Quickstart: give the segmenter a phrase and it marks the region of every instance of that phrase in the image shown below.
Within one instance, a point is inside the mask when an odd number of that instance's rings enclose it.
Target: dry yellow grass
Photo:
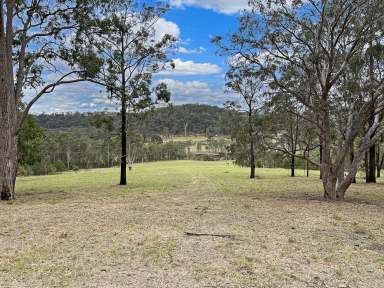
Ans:
[[[289,178],[288,171],[280,169],[259,169],[259,178],[254,181],[247,179],[248,169],[235,167],[224,162],[204,162],[181,161],[153,163],[135,166],[129,174],[129,187],[117,187],[117,169],[102,169],[42,177],[20,178],[17,184],[20,198],[15,202],[0,204],[2,219],[0,231],[0,287],[203,287],[319,287],[384,288],[384,184],[367,185],[357,184],[348,192],[347,202],[333,203],[321,201],[321,185],[317,176]],[[234,238],[186,236],[184,232],[231,234]]]

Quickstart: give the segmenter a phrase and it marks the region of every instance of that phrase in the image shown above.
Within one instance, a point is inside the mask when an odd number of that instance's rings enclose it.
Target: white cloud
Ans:
[[[89,111],[100,110],[107,108],[112,110],[115,109],[116,105],[108,99],[103,87],[86,82],[68,85],[58,86],[53,93],[42,96],[32,108],[32,113],[49,113],[75,111]],[[155,33],[156,41],[160,41],[165,34],[169,34],[177,38],[180,36],[180,30],[177,24],[166,20],[167,19],[160,18],[155,25]],[[54,66],[58,71],[54,72],[46,71],[43,76],[45,81],[49,83],[56,81],[66,73],[67,73],[71,70],[66,63],[62,61],[56,61]],[[24,100],[28,103],[37,93],[34,89],[28,88],[23,90],[24,96]]]
[[[196,7],[213,10],[220,13],[227,14],[235,14],[241,11],[249,8],[248,1],[250,0],[170,0],[170,4],[175,7],[182,8],[189,6],[192,7]],[[287,0],[284,4],[285,7],[291,7],[293,0]],[[272,3],[272,9],[280,6],[279,2],[275,2],[277,3]],[[305,0],[302,2],[305,3],[309,1]],[[265,4],[268,2],[265,0]]]
[[[162,71],[157,74],[162,75],[177,75],[181,76],[186,75],[203,75],[218,74],[222,72],[222,69],[218,65],[210,63],[196,63],[193,61],[184,61],[178,58],[173,60],[175,65],[175,68],[171,70]]]
[[[180,36],[180,29],[176,23],[169,21],[163,18],[161,18],[156,22],[155,27],[155,35],[156,41],[159,41],[167,34],[171,35],[178,39]]]
[[[110,110],[115,110],[117,106],[113,101],[109,100],[106,93],[104,92],[104,88],[88,82],[81,82],[83,83],[78,83],[67,85],[58,86],[53,93],[42,96],[32,108],[32,113],[41,113],[70,112],[81,111],[79,112],[90,111],[99,111],[107,108]],[[26,95],[25,100],[28,101],[31,97],[30,95]]]
[[[225,93],[225,89],[221,86],[211,87],[208,83],[200,81],[187,81],[185,82],[177,80],[167,78],[165,79],[158,80],[158,83],[165,83],[168,87],[172,94],[171,98],[172,102],[177,104],[192,103],[207,104],[214,105],[221,105],[227,100],[232,99],[233,95]]]
[[[201,46],[198,48],[193,49],[189,49],[185,47],[182,47],[182,46],[177,49],[177,52],[184,54],[200,54],[205,52],[206,50],[205,48]]]
[[[59,86],[54,93],[45,95],[33,106],[32,113],[41,113],[74,112],[100,111],[107,109],[110,111],[117,111],[119,106],[116,102],[109,99],[107,94],[102,87],[86,82],[64,86]],[[176,104],[194,103],[214,105],[221,105],[226,101],[234,98],[234,96],[226,93],[222,84],[209,84],[206,82],[193,80],[189,81],[181,81],[167,78],[156,81],[155,85],[161,82],[167,85],[172,94],[171,101]],[[27,100],[31,97],[26,96]]]
[[[248,7],[248,0],[171,0],[170,2],[173,6],[182,8],[187,6],[198,7],[206,9],[211,9],[218,12],[226,14],[233,14],[238,12]]]
[[[157,82],[167,84],[168,88],[174,93],[185,96],[192,96],[196,94],[197,93],[207,93],[211,92],[211,91],[208,84],[204,82],[198,81],[190,81],[184,82],[172,79],[162,79]]]

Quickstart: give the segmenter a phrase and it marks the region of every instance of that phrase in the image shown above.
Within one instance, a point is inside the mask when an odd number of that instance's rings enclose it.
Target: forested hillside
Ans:
[[[210,135],[215,134],[226,135],[230,133],[223,122],[226,113],[225,109],[214,106],[193,104],[187,104],[179,106],[169,106],[155,109],[155,110],[143,113],[131,113],[128,118],[128,122],[129,130],[134,130],[139,132],[144,135],[151,135],[158,134],[166,136],[173,135],[184,135],[199,134]],[[47,129],[55,129],[86,128],[91,126],[90,119],[96,114],[100,114],[100,112],[96,113],[81,113],[78,112],[74,113],[39,114],[34,116],[40,127]],[[119,120],[119,113],[103,112],[113,117],[113,121],[117,124]]]
[[[23,175],[40,174],[47,174],[64,171],[90,168],[111,167],[119,164],[121,145],[119,134],[121,125],[119,112],[105,112],[89,113],[63,113],[34,115],[28,118],[22,130],[19,146],[21,158],[19,162],[20,166],[18,173]],[[227,110],[214,106],[189,104],[180,106],[169,106],[151,110],[144,113],[130,113],[128,118],[127,141],[127,161],[130,167],[133,163],[166,160],[177,160],[194,158],[194,153],[212,153],[218,157],[230,157],[228,153],[230,142],[231,131],[228,125],[229,115]]]

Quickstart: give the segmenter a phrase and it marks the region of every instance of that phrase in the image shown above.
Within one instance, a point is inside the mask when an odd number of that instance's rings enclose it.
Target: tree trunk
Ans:
[[[369,150],[368,169],[367,183],[376,183],[376,145],[372,145]]]
[[[353,142],[350,148],[350,166],[351,166],[354,160],[354,145]],[[353,177],[352,179],[352,183],[356,183],[356,177]]]
[[[381,144],[381,140],[377,145],[377,159],[376,164],[377,162],[376,166],[377,172],[377,178],[380,178],[381,176],[381,171],[384,160],[384,154],[382,155],[380,146]]]
[[[184,125],[184,136],[187,137],[187,132],[188,122],[185,122]]]
[[[1,119],[0,130],[2,133],[0,135],[0,176],[1,200],[11,200],[15,199],[15,185],[17,169],[17,138],[13,127],[3,122],[9,122],[5,119]],[[16,123],[13,124],[16,125]]]
[[[339,169],[338,168],[337,177],[337,189],[341,186],[345,179],[344,173],[345,171],[345,164],[343,161],[343,163]],[[336,196],[339,197],[339,195]]]
[[[355,173],[351,173],[346,177],[344,177],[344,171],[343,167],[339,167],[339,171],[333,171],[333,169],[325,169],[323,177],[323,184],[325,192],[324,193],[324,198],[330,200],[344,200],[345,193],[350,186],[354,177]]]
[[[126,122],[127,122],[126,115],[127,111],[126,106],[126,101],[125,96],[122,97],[121,122],[121,162],[120,181],[120,185],[127,185],[126,168],[127,170],[127,134],[126,129],[127,131]]]
[[[320,134],[319,141],[320,142],[319,149],[319,155],[320,171],[320,179],[322,179],[322,170],[323,154],[323,144],[322,137]]]
[[[0,196],[1,200],[10,200],[15,199],[15,186],[17,170],[17,123],[17,103],[14,86],[12,52],[12,20],[11,16],[14,7],[14,3],[9,1],[7,4],[7,17],[6,26],[4,30],[4,21],[5,17],[3,9],[5,7],[1,1],[0,12],[0,97]]]
[[[376,145],[372,145],[369,150],[368,169],[368,174],[366,178],[368,184],[369,183],[376,183]],[[370,76],[370,80],[373,84],[374,76],[374,59],[372,54],[370,54],[369,59],[370,65],[369,72]],[[369,126],[372,127],[375,123],[375,119],[376,115],[375,111],[375,107],[372,107],[372,110],[371,115],[369,121]],[[374,92],[370,92],[372,100],[374,99]],[[369,45],[371,49],[372,47],[372,40]],[[371,136],[374,137],[374,135]]]
[[[377,165],[377,178],[380,178],[381,176],[381,170],[383,166],[384,162],[384,154],[378,159],[380,159]]]
[[[110,158],[110,141],[108,138],[107,147],[107,167],[110,168],[111,166],[110,161],[111,163]]]
[[[295,157],[294,152],[292,156],[291,154],[291,166],[290,164],[291,172],[291,177],[295,177]]]
[[[67,150],[66,150],[67,170],[71,170],[70,169],[71,164],[70,166],[71,159],[71,152],[69,148],[69,146]]]
[[[336,193],[336,198],[339,200],[344,200],[345,196],[345,194],[347,190],[350,186],[352,183],[354,176],[350,177],[346,176],[348,177],[346,178],[343,177],[343,182],[338,182],[338,185]]]
[[[332,158],[331,147],[332,143],[331,134],[331,129],[329,115],[328,111],[324,111],[322,122],[321,149],[321,163],[320,167],[321,171],[321,178],[323,183],[324,193],[324,199],[335,200],[337,199],[336,188],[337,181],[338,171],[335,171],[335,168],[332,162]]]
[[[364,162],[365,173],[366,183],[370,182],[369,181],[369,161],[368,152],[365,153]]]
[[[381,176],[381,167],[379,166],[377,166],[377,178],[380,178]]]
[[[254,146],[254,142],[253,137],[251,137],[250,150],[250,165],[251,169],[250,178],[253,179],[255,178],[255,172],[256,166],[255,159]]]
[[[337,177],[335,177],[327,171],[324,171],[323,178],[324,194],[324,198],[330,200],[336,200],[337,198],[336,189]]]
[[[356,177],[359,165],[363,159],[363,155],[366,155],[366,153],[361,151],[358,151],[357,155],[354,155],[354,158],[350,165],[349,172],[347,176],[345,177],[343,181],[338,183],[337,191],[336,192],[336,196],[338,200],[343,200],[345,196],[345,194],[347,190],[353,182]]]
[[[255,171],[256,165],[255,161],[254,142],[253,134],[252,115],[252,108],[250,104],[249,103],[248,120],[248,125],[250,141],[250,165],[251,169],[250,178],[253,179],[255,178]]]
[[[124,59],[125,59],[124,35],[125,34],[121,33],[121,52],[120,50],[121,56],[120,68],[121,78],[120,96],[121,98],[121,162],[120,169],[121,167],[120,176],[120,185],[127,185],[127,101],[126,84],[127,86],[126,75],[126,71]]]
[[[376,183],[376,145],[372,145],[369,149],[368,170],[367,183]],[[371,82],[373,83],[375,71],[374,73],[374,61],[373,56],[371,53],[369,56],[369,77]],[[372,127],[375,123],[375,115],[376,117],[375,108],[375,104],[372,108],[371,116],[369,120],[369,126]],[[374,96],[374,92],[370,92],[371,96],[373,102]],[[372,48],[372,41],[371,40],[368,47]],[[372,137],[374,136],[373,134]]]

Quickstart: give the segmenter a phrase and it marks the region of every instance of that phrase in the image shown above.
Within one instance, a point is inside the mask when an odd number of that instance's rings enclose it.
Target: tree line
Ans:
[[[57,87],[85,81],[91,82],[102,87],[110,99],[116,103],[120,109],[121,165],[120,185],[126,185],[127,148],[127,111],[144,111],[170,100],[170,93],[164,83],[153,85],[152,74],[164,69],[172,69],[174,65],[168,54],[173,49],[177,39],[169,34],[159,35],[155,28],[156,24],[169,9],[168,4],[159,2],[147,4],[143,2],[126,0],[108,1],[102,0],[92,1],[60,0],[55,1],[27,0],[6,0],[0,2],[0,163],[0,196],[2,200],[15,200],[15,187],[19,157],[18,144],[21,130],[33,105],[43,96],[54,92]],[[32,93],[26,102],[25,94],[27,90]]]
[[[26,119],[20,133],[18,148],[20,154],[18,175],[42,175],[73,170],[95,168],[112,167],[120,164],[120,156],[121,140],[119,132],[119,115],[115,113],[106,113],[101,112],[83,114],[79,113],[30,115]],[[130,169],[136,163],[170,160],[192,159],[192,150],[223,153],[226,149],[227,142],[220,139],[213,139],[211,134],[207,135],[207,141],[185,139],[173,141],[173,137],[177,134],[171,136],[154,133],[152,129],[147,129],[152,122],[150,122],[148,127],[143,129],[142,125],[129,125],[127,132],[127,163]],[[134,118],[138,115],[132,115],[131,124],[141,122]],[[71,121],[74,119],[83,119],[79,122]],[[45,127],[57,127],[54,129],[42,128]],[[179,135],[184,136],[183,128]],[[223,113],[224,109],[216,108]],[[152,114],[144,116],[148,119]],[[155,125],[158,130],[159,122]],[[213,108],[207,105],[208,109]],[[39,122],[43,124],[41,128]],[[167,132],[167,127],[163,127]]]
[[[233,141],[228,149],[237,163],[251,167],[251,178],[255,177],[259,159],[276,152],[290,160],[292,177],[299,161],[319,169],[326,199],[342,200],[360,168],[364,166],[367,182],[374,182],[383,162],[381,144],[384,132],[383,109],[384,105],[383,44],[384,3],[380,0],[313,0],[309,1],[251,0],[247,9],[241,13],[238,30],[229,35],[215,37],[213,41],[218,47],[219,53],[228,59],[228,71],[226,75],[226,88],[240,97],[226,103],[225,124],[221,127],[200,119],[203,110],[189,118],[180,110],[171,117],[168,110],[159,110],[158,119],[146,128],[142,116],[170,102],[171,94],[164,83],[154,85],[152,75],[162,70],[172,70],[175,65],[169,57],[178,41],[172,35],[158,35],[154,27],[157,22],[170,8],[167,4],[156,1],[148,4],[127,0],[105,1],[82,1],[0,0],[0,194],[2,200],[14,199],[16,179],[23,149],[33,151],[22,132],[28,125],[30,108],[42,97],[52,93],[59,86],[88,81],[100,86],[121,111],[113,117],[103,115],[94,119],[93,126],[103,132],[106,140],[115,137],[119,146],[120,184],[127,185],[126,173],[129,162],[130,128],[133,122],[147,132],[157,126],[151,133],[167,135],[184,131],[184,135],[204,128],[207,136],[215,129],[230,135]],[[87,150],[83,144],[79,144],[79,151]],[[138,132],[138,138],[148,136]],[[71,152],[64,157],[69,162]],[[173,121],[179,122],[176,126],[169,125]],[[39,131],[36,126],[30,130]],[[45,77],[53,72],[53,77]]]
[[[39,127],[36,121],[32,116],[27,118],[20,133],[18,149],[20,154],[18,166],[18,175],[26,176],[31,175],[45,175],[68,171],[76,171],[80,169],[101,168],[113,167],[120,164],[120,155],[121,140],[117,132],[119,128],[112,130],[106,130],[98,126],[90,125],[87,129],[75,128],[50,130]],[[189,141],[168,142],[163,142],[162,138],[158,135],[154,135],[149,138],[137,133],[129,129],[128,134],[127,151],[127,164],[130,170],[135,163],[169,160],[182,160],[188,158],[188,147],[192,145]]]
[[[75,171],[81,169],[113,167],[120,164],[120,154],[121,140],[119,136],[119,115],[112,113],[98,112],[96,113],[84,113],[44,114],[28,116],[20,133],[18,150],[20,154],[19,161],[18,175],[44,175],[66,171]],[[133,125],[142,123],[136,119],[137,115],[132,115],[127,133],[127,163],[130,169],[137,163],[170,160],[184,160],[188,159],[205,160],[216,160],[225,159],[241,166],[249,166],[247,142],[247,131],[244,138],[244,129],[238,125],[228,125],[228,123],[242,123],[245,114],[227,110],[223,108],[200,105],[173,106],[173,110],[188,111],[186,107],[199,107],[198,111],[191,109],[191,115],[184,113],[185,119],[201,118],[216,124],[208,129],[217,133],[203,133],[208,130],[198,125],[194,127],[192,122],[190,129],[196,132],[185,137],[183,121],[179,123],[179,132],[175,134],[158,134],[156,132],[169,131],[169,127],[159,127],[157,109],[144,117],[149,125]],[[263,147],[263,143],[255,140],[255,151],[257,155],[256,167],[279,167],[295,169],[299,168],[314,169],[314,167],[306,167],[304,161],[300,159],[291,168],[290,159],[280,152]],[[259,128],[265,132],[268,119],[260,116],[258,122]],[[212,111],[218,111],[218,115],[208,113],[199,111]],[[161,116],[165,108],[158,108]],[[43,127],[56,127],[54,129]],[[224,130],[218,129],[225,126]],[[228,135],[223,133],[229,131]]]
[[[379,0],[327,1],[313,1],[251,0],[247,10],[242,13],[238,30],[230,35],[217,37],[213,40],[219,47],[220,54],[228,58],[229,71],[227,75],[228,86],[230,90],[240,94],[248,112],[248,129],[249,133],[251,168],[253,159],[252,138],[257,131],[251,118],[262,110],[279,114],[270,120],[281,122],[273,128],[277,137],[286,139],[285,143],[263,136],[265,144],[292,156],[292,162],[296,158],[303,158],[320,168],[325,198],[331,200],[344,199],[346,191],[355,180],[357,172],[362,162],[366,162],[367,182],[374,182],[377,164],[381,167],[381,156],[378,149],[384,133],[383,108],[384,100],[383,96],[384,80],[382,76],[384,60],[383,38],[384,2]],[[309,155],[318,146],[320,158],[315,161]],[[278,120],[280,115],[286,115],[284,119]]]
[[[186,104],[184,105],[168,105],[165,107],[160,107],[146,112],[138,113],[128,113],[127,117],[129,125],[129,129],[138,131],[144,135],[163,135],[164,137],[176,135],[182,135],[186,136],[195,135],[204,135],[208,136],[219,135],[229,135],[229,131],[225,123],[225,119],[227,111],[223,108],[215,106],[195,104]],[[112,117],[115,126],[119,125],[119,112],[105,112],[90,112],[82,113],[78,112],[70,113],[64,113],[40,114],[32,115],[36,120],[39,126],[45,129],[60,129],[60,130],[72,128],[89,128],[91,126],[91,119],[98,114],[103,114]]]

